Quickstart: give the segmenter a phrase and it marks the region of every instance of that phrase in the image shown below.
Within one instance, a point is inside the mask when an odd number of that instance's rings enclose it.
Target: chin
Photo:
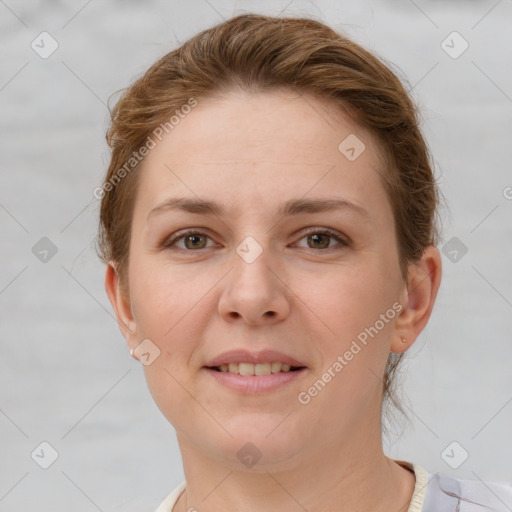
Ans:
[[[307,444],[306,439],[301,443],[299,433],[292,435],[293,425],[284,426],[282,415],[266,415],[258,412],[257,418],[232,418],[229,427],[225,426],[233,437],[226,434],[217,439],[212,439],[208,451],[216,457],[225,461],[226,465],[237,471],[246,469],[251,472],[264,473],[268,471],[284,471],[296,467],[299,463],[300,455],[304,450],[303,444]],[[204,437],[201,443],[205,443]]]

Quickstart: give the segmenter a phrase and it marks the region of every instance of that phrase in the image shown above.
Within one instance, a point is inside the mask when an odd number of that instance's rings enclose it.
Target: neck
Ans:
[[[186,488],[173,512],[196,510],[211,512],[222,510],[226,512],[243,510],[247,512],[266,510],[294,511],[305,510],[309,512],[382,512],[392,510],[406,512],[414,490],[415,478],[412,473],[384,455],[380,437],[372,443],[364,438],[362,443],[343,443],[333,446],[331,441],[322,447],[317,444],[297,457],[297,463],[287,469],[275,471],[267,467],[263,470],[241,471],[222,465],[206,456],[178,434],[187,484]],[[331,458],[324,455],[331,454]]]

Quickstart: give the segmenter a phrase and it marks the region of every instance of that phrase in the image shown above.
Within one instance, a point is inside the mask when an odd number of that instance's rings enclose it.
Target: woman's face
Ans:
[[[406,298],[406,285],[401,278],[392,210],[380,175],[386,171],[380,166],[375,139],[330,105],[313,97],[286,91],[251,94],[234,92],[221,99],[202,101],[150,151],[144,162],[134,210],[128,274],[129,278],[132,334],[127,335],[132,349],[149,338],[139,351],[149,388],[161,412],[174,425],[181,443],[237,468],[252,456],[261,457],[254,469],[289,467],[352,439],[379,433],[383,374],[390,348],[399,336],[395,319]],[[207,368],[213,359],[236,349],[251,354],[235,356],[240,361],[280,362],[286,356],[300,363],[302,371],[257,377],[229,375]],[[215,213],[200,205],[186,209],[169,203],[177,198],[217,204]],[[259,354],[266,349],[283,353],[257,359]],[[333,208],[316,207],[323,201],[337,201]],[[187,237],[179,234],[173,243],[170,237],[185,230],[194,231]],[[263,387],[273,379],[284,381],[270,389]],[[267,364],[257,368],[257,372],[268,372]]]

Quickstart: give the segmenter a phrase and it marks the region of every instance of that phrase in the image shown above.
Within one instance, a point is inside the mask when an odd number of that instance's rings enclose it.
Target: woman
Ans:
[[[148,386],[157,405],[176,431],[187,479],[162,502],[157,512],[208,511],[404,511],[506,510],[493,492],[468,481],[436,476],[416,464],[387,458],[382,449],[382,415],[388,402],[399,406],[393,393],[393,375],[402,357],[428,322],[441,280],[436,213],[438,194],[426,145],[419,129],[416,110],[398,78],[376,56],[315,20],[242,15],[200,33],[158,61],[125,92],[113,110],[107,139],[113,152],[102,190],[99,248],[106,267],[106,290],[132,355],[142,361]]]

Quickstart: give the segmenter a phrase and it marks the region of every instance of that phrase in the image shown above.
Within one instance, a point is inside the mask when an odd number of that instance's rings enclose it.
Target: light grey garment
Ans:
[[[512,512],[512,487],[494,482],[483,482],[476,480],[457,479],[453,477],[437,473],[433,474],[428,473],[428,483],[421,512]]]
[[[424,471],[428,479],[422,506],[411,504],[410,510],[421,512],[512,512],[512,487],[494,482],[487,482],[483,483],[477,480],[468,480],[458,479],[438,473],[433,474],[417,467],[417,471]],[[168,495],[155,512],[170,512],[181,494],[186,489],[186,481],[183,481]]]

